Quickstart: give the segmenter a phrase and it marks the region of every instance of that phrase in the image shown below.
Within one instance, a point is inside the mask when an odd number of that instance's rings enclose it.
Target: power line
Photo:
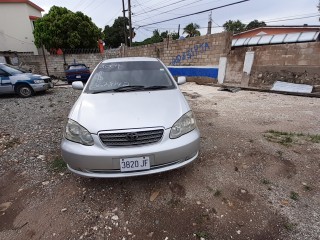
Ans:
[[[146,24],[138,27],[143,27],[156,24],[165,22],[174,20],[179,19],[181,18],[190,16],[199,14],[214,10],[230,6],[250,1],[251,0],[244,0],[240,1],[228,4],[213,8],[201,11],[194,13],[189,14],[177,17],[165,20],[159,21],[154,23]]]
[[[278,18],[266,20],[260,20],[266,23],[275,22],[287,21],[301,19],[316,17],[320,16],[320,14],[317,14],[315,15],[300,17],[287,16],[282,18]],[[157,29],[175,29],[177,28],[172,26],[168,27],[170,26],[166,27],[161,27]],[[143,27],[143,26],[141,28],[146,29],[150,29],[153,27]],[[222,27],[217,24],[218,25],[212,28],[217,28]],[[206,27],[199,27],[199,29],[204,29],[208,27]],[[294,15],[297,16],[302,16],[300,15]],[[247,24],[249,23],[244,23]],[[306,15],[305,13],[304,15]],[[266,27],[268,27],[267,25]]]
[[[181,2],[188,1],[186,0],[181,0],[176,2],[175,2],[167,5],[156,8],[154,9],[152,9],[148,12],[152,12],[155,11],[159,9],[165,8],[169,6],[171,6],[177,4]],[[142,13],[139,13],[137,14],[134,15],[137,16],[144,14]],[[139,2],[137,0],[135,1]]]
[[[160,12],[159,10],[160,14],[157,14],[157,16],[171,12],[177,9],[182,9],[180,6],[175,8],[174,8],[164,12]],[[196,1],[185,5],[183,6],[188,6],[198,2],[202,1],[204,0],[198,0]],[[136,21],[139,22],[149,19],[150,18],[145,18],[141,20]],[[180,16],[182,16],[185,14],[180,14]],[[178,15],[177,13],[176,15]]]

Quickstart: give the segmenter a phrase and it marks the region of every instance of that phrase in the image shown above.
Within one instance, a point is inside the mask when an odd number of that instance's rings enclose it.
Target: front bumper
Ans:
[[[63,159],[67,164],[69,170],[76,174],[84,177],[97,178],[111,178],[128,177],[146,175],[158,173],[171,170],[185,166],[195,160],[198,156],[200,144],[200,134],[198,128],[176,139],[169,139],[170,128],[164,131],[163,139],[154,144],[131,147],[107,147],[103,145],[97,135],[93,135],[95,144],[92,146],[86,146],[63,139],[61,145]],[[120,172],[120,158],[142,157],[144,156],[148,156],[150,160],[150,169],[146,170],[130,172]]]
[[[41,83],[39,84],[30,84],[32,88],[35,92],[45,91],[49,89],[50,88],[50,84],[48,83]]]

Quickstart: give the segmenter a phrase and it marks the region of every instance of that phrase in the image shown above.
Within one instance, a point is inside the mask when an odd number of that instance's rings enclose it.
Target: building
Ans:
[[[23,53],[29,53],[38,54],[38,50],[34,43],[33,28],[34,30],[34,21],[38,18],[42,17],[41,12],[45,10],[30,1],[26,0],[0,0],[0,52],[7,52],[9,51]]]
[[[301,26],[271,26],[261,27],[242,32],[234,35],[233,39],[245,38],[249,38],[257,36],[268,35],[286,34],[293,33],[311,32],[320,31],[320,25],[314,26],[305,25]]]
[[[234,35],[232,42],[232,47],[252,46],[274,44],[286,44],[302,42],[310,42],[319,41],[320,35],[320,25],[314,26],[302,25],[304,26],[271,26],[261,27],[242,32]]]

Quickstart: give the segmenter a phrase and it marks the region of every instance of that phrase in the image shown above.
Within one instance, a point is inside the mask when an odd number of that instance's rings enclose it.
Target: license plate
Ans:
[[[145,170],[150,169],[150,162],[149,157],[136,157],[134,158],[121,158],[120,161],[120,166],[121,172],[137,171],[141,170]]]
[[[81,78],[81,75],[77,75],[76,78]]]

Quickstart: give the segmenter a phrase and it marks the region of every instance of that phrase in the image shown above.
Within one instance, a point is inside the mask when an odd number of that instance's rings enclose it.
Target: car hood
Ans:
[[[84,127],[91,133],[95,134],[101,131],[139,128],[158,127],[170,128],[182,115],[190,110],[190,108],[183,95],[178,89],[173,89],[171,90],[163,90],[155,91],[106,93],[92,94],[82,93],[69,114],[69,118],[77,122]]]
[[[37,80],[43,79],[42,80],[48,79],[51,77],[30,73],[22,73],[20,74],[16,74],[12,76],[9,77],[9,80],[10,78],[12,84],[14,84],[19,81]]]

